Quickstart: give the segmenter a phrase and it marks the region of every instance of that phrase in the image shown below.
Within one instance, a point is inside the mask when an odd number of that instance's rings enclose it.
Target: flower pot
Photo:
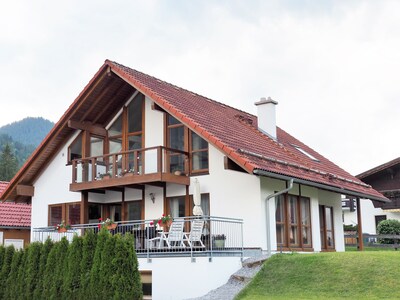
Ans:
[[[215,249],[216,248],[225,248],[225,240],[214,240]]]
[[[105,227],[109,230],[114,230],[117,226],[117,224],[115,223],[108,225]]]
[[[169,227],[171,226],[172,222],[172,220],[169,220],[164,223],[162,223],[162,227],[164,228],[164,231],[169,231]]]
[[[62,233],[67,232],[67,229],[65,228],[59,228],[58,231],[58,233]]]

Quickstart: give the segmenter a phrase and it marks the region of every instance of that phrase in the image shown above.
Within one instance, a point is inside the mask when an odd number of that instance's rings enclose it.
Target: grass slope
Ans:
[[[373,252],[328,253],[314,254],[278,254],[267,260],[262,269],[252,281],[235,299],[264,299],[400,299],[400,251],[378,251]]]

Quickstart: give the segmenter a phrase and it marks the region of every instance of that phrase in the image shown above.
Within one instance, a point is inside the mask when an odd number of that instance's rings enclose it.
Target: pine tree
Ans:
[[[79,299],[90,299],[90,272],[92,267],[94,254],[95,254],[96,244],[97,235],[95,234],[93,230],[86,230],[85,234],[83,238],[82,252],[81,269],[81,274],[80,295]]]
[[[10,144],[6,144],[1,154],[0,155],[0,180],[5,181],[10,181],[16,173],[18,169],[18,163],[13,152],[12,148]]]
[[[50,252],[54,244],[52,240],[48,238],[41,249],[40,259],[39,266],[39,271],[37,275],[38,279],[38,281],[36,287],[34,291],[33,297],[32,299],[36,300],[40,300],[42,299],[44,275],[45,273],[47,260]]]

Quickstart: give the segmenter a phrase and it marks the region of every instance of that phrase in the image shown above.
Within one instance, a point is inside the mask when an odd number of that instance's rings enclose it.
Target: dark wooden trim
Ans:
[[[90,133],[104,138],[105,137],[107,136],[107,130],[101,126],[99,125],[93,124],[90,122],[82,122],[74,120],[69,120],[68,123],[68,127],[74,129],[80,130],[87,131]]]
[[[80,218],[80,223],[83,224],[87,224],[88,222],[88,192],[85,192],[85,191],[81,193],[81,201]]]
[[[226,156],[224,156],[224,169],[227,170],[239,171],[240,172],[247,173],[247,171],[245,170],[236,163],[233,160]]]
[[[120,187],[131,185],[140,184],[149,184],[159,182],[166,182],[185,185],[190,185],[190,178],[186,176],[178,176],[173,174],[165,173],[155,173],[153,174],[149,174],[133,176],[126,177],[112,178],[105,180],[99,180],[91,182],[71,183],[70,186],[70,190],[75,192],[79,191],[90,190],[102,189],[121,186]]]
[[[34,186],[18,184],[16,188],[17,197],[18,196],[24,196],[33,197],[34,195]]]
[[[362,220],[361,207],[360,198],[358,197],[356,198],[357,208],[357,215],[358,233],[358,249],[359,251],[363,251],[364,249],[363,239],[362,234],[363,233],[362,228]]]

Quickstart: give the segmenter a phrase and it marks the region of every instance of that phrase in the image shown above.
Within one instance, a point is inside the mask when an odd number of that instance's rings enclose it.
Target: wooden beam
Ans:
[[[363,243],[362,225],[361,209],[360,198],[357,197],[356,202],[357,200],[357,215],[358,233],[358,251],[363,251],[364,246]]]
[[[30,197],[34,196],[34,188],[33,186],[25,185],[18,184],[16,188],[17,197],[18,196],[26,196]]]
[[[104,128],[98,125],[95,125],[90,122],[82,122],[73,120],[69,120],[68,123],[68,127],[73,129],[77,129],[87,131],[91,133],[102,137],[106,137],[107,135],[107,130]]]
[[[80,216],[80,223],[83,224],[87,224],[88,222],[88,192],[85,191],[81,193],[81,199]]]

